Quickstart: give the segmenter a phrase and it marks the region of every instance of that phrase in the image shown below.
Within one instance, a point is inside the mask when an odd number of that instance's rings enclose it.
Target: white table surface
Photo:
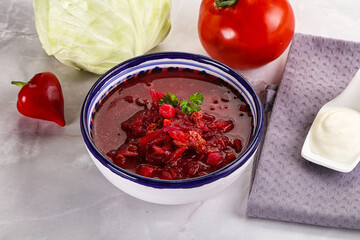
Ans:
[[[28,0],[0,0],[0,142],[0,219],[0,239],[154,239],[158,240],[234,239],[359,239],[360,231],[329,228],[268,220],[247,218],[245,213],[251,173],[250,167],[240,179],[223,192],[205,201],[179,206],[165,206],[148,203],[129,196],[117,189],[101,175],[92,162],[84,146],[79,127],[79,115],[83,100],[88,91],[98,76],[84,72],[79,72],[58,62],[55,58],[47,56],[38,39],[35,28],[32,1]],[[360,42],[360,0],[290,0],[296,15],[296,32]],[[53,123],[26,118],[17,112],[16,105],[18,88],[10,84],[11,80],[27,81],[37,72],[50,71],[55,73],[61,81],[65,102],[66,127],[62,128]],[[153,51],[182,51],[202,54],[206,55],[197,36],[197,19],[200,0],[173,0],[172,15],[172,29],[166,40]],[[268,83],[279,83],[286,58],[286,53],[272,63],[259,69],[241,72],[260,92]]]

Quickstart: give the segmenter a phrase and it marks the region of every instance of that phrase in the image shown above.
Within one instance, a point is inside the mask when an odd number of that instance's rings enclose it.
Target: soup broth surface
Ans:
[[[220,133],[225,136],[232,142],[236,139],[240,140],[242,147],[240,151],[234,151],[235,157],[239,156],[245,149],[249,142],[252,130],[252,116],[248,106],[243,97],[232,87],[214,76],[185,69],[164,69],[161,71],[157,71],[142,73],[127,80],[109,93],[101,102],[98,106],[93,118],[92,129],[92,137],[96,146],[101,153],[116,163],[112,157],[109,157],[112,150],[113,152],[126,142],[128,137],[126,132],[122,128],[122,124],[138,113],[152,107],[152,98],[150,93],[150,89],[165,93],[169,92],[175,95],[180,99],[188,99],[190,95],[199,92],[204,96],[204,100],[201,106],[201,112],[217,119],[229,121],[233,122],[233,127],[229,132]],[[134,163],[121,166],[131,171],[136,172],[140,165],[145,163],[134,159]],[[216,167],[211,166],[202,175],[216,170],[229,163],[224,163]],[[182,176],[182,178],[187,178],[192,176]],[[200,156],[198,152],[196,156]]]

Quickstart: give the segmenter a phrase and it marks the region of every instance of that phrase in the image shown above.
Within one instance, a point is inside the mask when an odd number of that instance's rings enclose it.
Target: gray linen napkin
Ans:
[[[253,182],[248,201],[247,216],[326,226],[356,229],[360,229],[360,163],[351,173],[341,173],[309,162],[301,157],[301,149],[308,131],[317,113],[321,106],[339,94],[344,89],[360,67],[360,43],[350,42],[301,34],[295,34],[289,54],[282,80],[279,87],[265,136],[263,146],[257,162]]]

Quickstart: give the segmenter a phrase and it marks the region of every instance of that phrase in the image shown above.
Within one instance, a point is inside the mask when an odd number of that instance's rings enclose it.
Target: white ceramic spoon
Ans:
[[[342,93],[332,100],[327,103],[319,110],[318,114],[324,111],[324,109],[331,107],[344,107],[352,109],[360,112],[360,71],[359,69],[354,77]],[[319,155],[315,153],[311,150],[310,144],[311,132],[311,127],[302,148],[301,155],[306,159],[317,164],[342,172],[349,172],[354,169],[360,160],[360,155],[356,157],[350,161],[338,161],[335,159],[330,159]],[[312,127],[315,125],[313,123]]]

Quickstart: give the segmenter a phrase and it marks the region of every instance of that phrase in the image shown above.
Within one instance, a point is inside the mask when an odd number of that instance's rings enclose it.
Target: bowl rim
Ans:
[[[105,167],[117,175],[133,182],[146,186],[161,189],[167,189],[190,188],[199,187],[225,177],[231,174],[247,162],[255,152],[261,140],[264,126],[264,111],[260,100],[256,92],[246,79],[234,70],[220,62],[205,56],[197,54],[181,52],[159,52],[139,56],[125,61],[115,66],[101,76],[93,85],[87,94],[83,103],[80,115],[80,127],[82,136],[85,144],[88,150],[93,156],[98,161]],[[150,60],[159,60],[162,59],[175,59],[190,60],[211,65],[219,70],[224,72],[230,75],[247,90],[249,94],[254,100],[255,110],[258,116],[252,139],[244,152],[233,161],[219,170],[200,177],[176,180],[168,180],[145,177],[121,168],[109,160],[102,154],[98,150],[92,140],[87,127],[87,117],[91,117],[91,114],[87,115],[88,110],[92,99],[92,95],[97,92],[106,81],[121,73],[126,69],[130,67],[134,67]]]

